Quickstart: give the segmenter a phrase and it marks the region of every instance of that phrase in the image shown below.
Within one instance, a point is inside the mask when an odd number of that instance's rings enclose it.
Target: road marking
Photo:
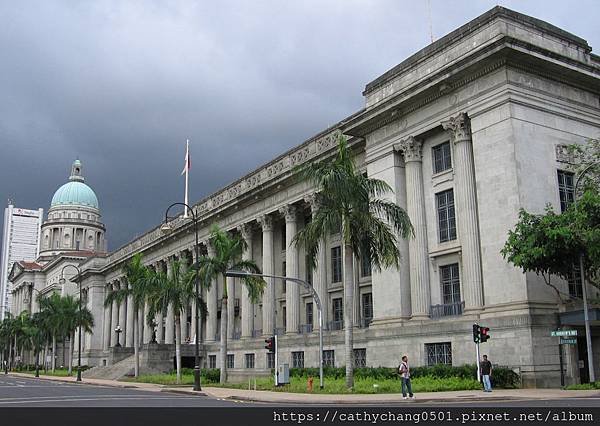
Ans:
[[[179,400],[182,398],[176,397],[158,397],[138,396],[131,396],[113,395],[106,398],[99,398],[95,396],[91,397],[63,397],[51,399],[31,398],[16,400],[4,401],[0,401],[0,405],[17,404],[37,404],[55,402],[71,402],[94,401],[110,401],[117,400],[115,401],[130,400],[128,401],[137,400],[146,400],[150,399],[157,400]],[[188,399],[197,401],[197,398],[186,398]]]

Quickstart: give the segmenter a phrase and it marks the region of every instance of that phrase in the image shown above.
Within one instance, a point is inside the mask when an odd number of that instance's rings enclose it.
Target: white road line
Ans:
[[[105,395],[74,395],[52,396],[37,396],[33,397],[29,396],[25,397],[12,397],[0,398],[0,404],[4,401],[23,400],[37,399],[39,400],[46,399],[69,398],[88,398],[92,397],[100,399],[107,398],[141,398],[164,399],[166,398],[171,399],[173,398],[194,399],[198,398],[195,396],[183,396],[185,395],[175,397],[166,395],[162,396],[147,395],[125,394],[121,395],[115,394],[107,394]]]
[[[116,396],[114,395],[110,398],[96,398],[92,397],[86,398],[72,398],[72,397],[68,399],[64,398],[46,399],[42,400],[34,399],[30,399],[15,401],[0,401],[0,405],[17,404],[30,404],[56,402],[71,402],[94,401],[105,401],[140,400],[148,400],[148,397],[142,396],[128,397]],[[155,400],[164,399],[178,399],[180,398],[168,397],[153,397],[149,399]],[[196,399],[194,398],[187,398],[190,399]]]

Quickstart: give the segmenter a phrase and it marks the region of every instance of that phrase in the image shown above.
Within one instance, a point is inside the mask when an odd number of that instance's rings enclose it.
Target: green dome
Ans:
[[[62,205],[83,206],[98,209],[98,200],[96,195],[92,189],[84,183],[79,181],[73,180],[61,186],[55,193],[51,202],[51,207]]]

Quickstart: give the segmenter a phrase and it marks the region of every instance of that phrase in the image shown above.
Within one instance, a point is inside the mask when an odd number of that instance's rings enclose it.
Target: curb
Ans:
[[[160,389],[160,392],[171,393],[187,395],[200,396],[208,396],[205,392],[201,391],[186,390],[182,390],[170,388],[164,388]]]
[[[316,401],[294,400],[277,401],[270,399],[259,399],[250,397],[230,395],[222,399],[252,402],[286,404],[324,405],[381,405],[381,401],[339,400]],[[472,397],[467,398],[458,398],[436,399],[429,398],[425,399],[418,399],[406,401],[402,400],[392,401],[384,401],[387,403],[394,404],[399,403],[404,404],[417,403],[429,403],[433,402],[442,403],[469,402],[481,402],[481,398]],[[530,398],[508,397],[489,397],[484,400],[487,401],[494,402],[507,401],[531,400]]]

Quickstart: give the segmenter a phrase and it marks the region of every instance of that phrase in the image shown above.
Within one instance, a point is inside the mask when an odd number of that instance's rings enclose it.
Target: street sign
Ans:
[[[560,344],[564,344],[575,345],[577,344],[577,339],[565,338],[561,337],[560,342]]]
[[[558,336],[577,336],[577,330],[553,330],[555,331],[551,331],[551,336],[555,337]]]

